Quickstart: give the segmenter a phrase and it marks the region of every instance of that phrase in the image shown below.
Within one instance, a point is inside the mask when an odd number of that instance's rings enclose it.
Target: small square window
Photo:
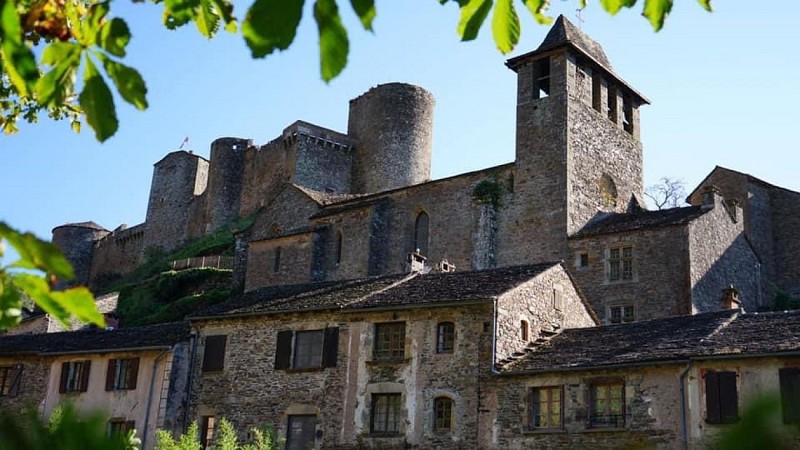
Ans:
[[[405,348],[405,322],[392,322],[388,323],[380,323],[375,325],[375,335],[374,358],[377,360],[392,360],[403,359],[405,356],[404,352]]]
[[[635,311],[633,305],[618,305],[609,307],[608,322],[612,324],[635,322]]]
[[[589,265],[589,257],[588,253],[581,253],[579,256],[578,263],[578,267],[582,268],[590,266]]]
[[[108,432],[109,436],[120,437],[126,437],[131,430],[135,430],[135,421],[115,418],[108,421]]]

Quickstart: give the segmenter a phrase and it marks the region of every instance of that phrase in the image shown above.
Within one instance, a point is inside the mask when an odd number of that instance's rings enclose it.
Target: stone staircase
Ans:
[[[520,351],[516,351],[511,355],[501,360],[496,364],[499,369],[520,359],[530,352],[545,344],[560,333],[560,327],[556,325],[552,325],[550,329],[544,328],[540,330],[539,335],[535,340],[531,341]]]

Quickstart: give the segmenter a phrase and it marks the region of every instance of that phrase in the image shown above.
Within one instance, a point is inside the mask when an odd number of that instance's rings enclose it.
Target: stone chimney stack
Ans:
[[[713,185],[710,185],[703,188],[702,193],[702,197],[703,201],[702,205],[703,209],[711,209],[715,207],[721,197],[719,188]]]
[[[723,294],[722,301],[722,309],[727,310],[740,309],[741,305],[739,298],[739,291],[732,285],[730,285],[722,290]]]
[[[426,257],[420,254],[418,248],[417,250],[408,254],[407,261],[409,268],[409,272],[421,272],[425,270],[425,265]]]

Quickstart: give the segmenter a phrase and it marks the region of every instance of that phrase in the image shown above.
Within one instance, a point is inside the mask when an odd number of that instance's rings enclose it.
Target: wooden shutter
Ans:
[[[10,397],[13,397],[18,395],[20,387],[23,368],[22,364],[18,364],[13,367],[11,374],[11,382],[9,390],[7,395]]]
[[[338,353],[339,329],[338,327],[325,328],[325,333],[323,345],[323,367],[336,367],[337,363]]]
[[[138,377],[139,363],[139,357],[130,360],[130,363],[128,373],[128,377],[126,381],[126,389],[136,389]]]
[[[783,419],[785,424],[800,422],[800,368],[784,368],[779,370],[780,385]]]
[[[212,335],[206,337],[205,350],[204,349],[203,371],[220,371],[224,369],[224,361],[227,336],[225,335]]]
[[[88,390],[88,385],[90,372],[91,362],[90,360],[85,360],[82,365],[81,378],[81,385],[78,391],[85,392]]]
[[[708,371],[705,375],[706,413],[706,421],[709,423],[721,423],[721,417],[719,393],[718,372]]]
[[[719,394],[720,406],[720,418],[723,423],[733,423],[738,421],[738,396],[736,378],[736,372],[730,371],[718,373]]]
[[[274,369],[278,370],[287,369],[291,367],[290,363],[291,359],[291,348],[293,333],[291,330],[278,331],[277,338]]]
[[[115,375],[116,371],[117,359],[111,359],[108,363],[106,378],[106,382],[105,389],[106,391],[110,391],[114,390],[115,386]]]
[[[62,365],[60,381],[59,389],[59,393],[65,393],[66,391],[69,372],[70,363],[65,361]]]

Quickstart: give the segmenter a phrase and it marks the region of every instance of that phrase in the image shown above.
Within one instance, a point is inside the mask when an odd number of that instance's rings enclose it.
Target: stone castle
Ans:
[[[53,240],[74,261],[80,282],[88,283],[100,276],[128,273],[141,263],[150,249],[172,250],[193,239],[247,217],[255,219],[254,225],[238,233],[234,280],[244,292],[267,286],[348,279],[409,271],[412,263],[452,270],[476,270],[562,260],[603,321],[630,321],[719,310],[726,288],[734,287],[743,306],[752,311],[770,306],[774,285],[795,293],[800,290],[800,266],[792,256],[800,250],[800,195],[728,169],[717,168],[690,195],[691,206],[648,212],[643,204],[643,163],[639,111],[649,101],[615,73],[602,47],[561,17],[537,49],[509,60],[506,66],[517,74],[516,159],[511,163],[432,181],[430,171],[434,96],[420,87],[399,83],[382,84],[351,101],[347,134],[300,121],[288,126],[279,138],[260,146],[240,138],[221,138],[211,143],[210,160],[186,151],[174,151],[155,164],[145,223],[109,231],[91,222],[59,226],[53,230]]]
[[[778,392],[783,404],[774,421],[790,449],[800,444],[789,432],[800,420],[800,311],[759,312],[771,307],[775,286],[792,295],[800,292],[800,194],[719,166],[689,195],[689,206],[649,212],[643,206],[639,108],[648,102],[614,72],[602,48],[560,16],[538,49],[507,61],[518,79],[516,161],[440,180],[429,180],[433,97],[423,89],[405,84],[383,84],[352,101],[347,135],[299,121],[263,147],[242,139],[224,138],[212,143],[210,160],[178,150],[156,163],[145,223],[109,231],[91,222],[57,226],[52,237],[74,264],[81,284],[131,271],[153,251],[167,251],[226,226],[236,228],[233,282],[237,289],[226,301],[189,315],[183,322],[106,330],[37,333],[26,323],[0,338],[0,408],[20,412],[26,404],[39,405],[44,418],[66,400],[82,411],[106,410],[111,434],[136,429],[145,450],[154,448],[157,428],[180,434],[196,421],[203,449],[212,448],[219,418],[227,418],[243,440],[254,426],[269,424],[287,449],[334,449],[716,448],[716,438],[729,430],[766,391]],[[104,313],[117,301],[112,293],[97,301]]]

